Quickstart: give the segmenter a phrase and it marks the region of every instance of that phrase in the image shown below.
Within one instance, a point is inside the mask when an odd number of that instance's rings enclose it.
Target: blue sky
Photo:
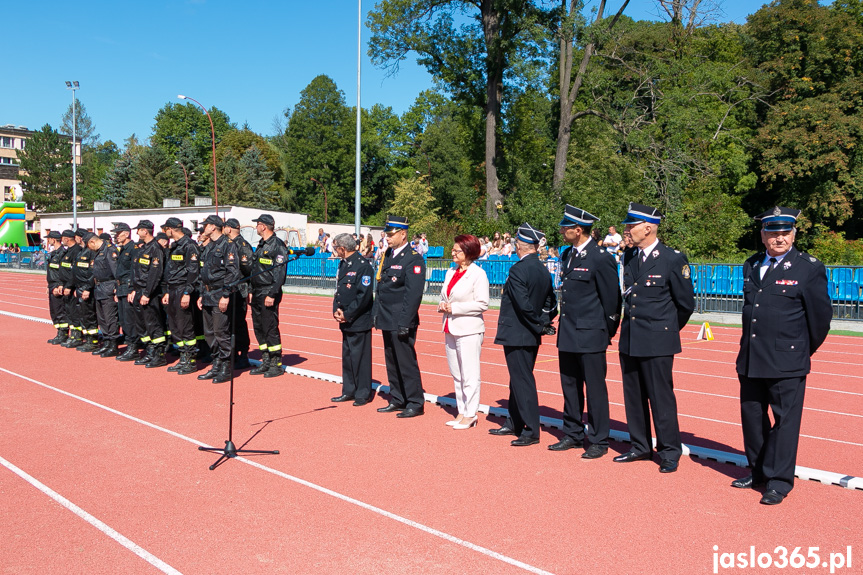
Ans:
[[[298,101],[302,89],[318,74],[328,74],[344,92],[348,105],[356,103],[357,20],[358,4],[353,0],[249,0],[242,2],[223,0],[67,1],[27,0],[4,3],[6,81],[0,91],[0,125],[13,124],[38,129],[47,122],[56,128],[72,97],[63,81],[79,80],[78,98],[83,101],[103,140],[111,139],[120,144],[134,132],[142,140],[150,136],[155,113],[168,102],[178,102],[176,94],[184,94],[225,111],[238,126],[247,123],[256,133],[273,134],[273,119]],[[367,108],[377,102],[400,114],[410,106],[419,92],[432,86],[428,74],[410,61],[403,64],[397,76],[387,77],[386,72],[373,67],[365,54],[369,31],[363,25],[362,106]],[[762,3],[744,0],[723,0],[719,20],[741,22]],[[638,19],[657,19],[658,11],[653,0],[632,0],[626,14]],[[363,12],[373,9],[373,0],[363,0]],[[622,0],[610,0],[614,10]]]

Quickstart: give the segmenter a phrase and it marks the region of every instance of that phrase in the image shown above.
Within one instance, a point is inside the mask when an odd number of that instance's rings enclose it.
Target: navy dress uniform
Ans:
[[[154,237],[148,242],[144,243],[136,252],[136,257],[132,266],[132,289],[134,293],[133,303],[135,307],[136,329],[141,341],[146,347],[147,353],[133,363],[153,368],[166,365],[166,340],[165,327],[163,323],[160,297],[164,264],[164,253],[162,247]],[[136,226],[136,230],[145,229],[152,233],[155,225],[149,220],[142,220]],[[148,298],[148,303],[142,303],[142,297]]]
[[[424,414],[424,392],[415,349],[417,329],[419,324],[419,310],[424,290],[426,268],[424,258],[409,245],[407,240],[408,218],[389,215],[386,220],[385,233],[404,233],[404,243],[396,249],[388,247],[381,259],[378,268],[376,294],[373,309],[373,325],[382,332],[387,372],[391,398],[389,406],[377,410],[381,412],[403,411],[398,417],[411,417]]]
[[[824,265],[819,260],[793,247],[796,220],[801,211],[777,206],[758,216],[762,223],[762,239],[768,250],[748,258],[743,267],[744,289],[743,328],[736,366],[740,384],[741,417],[745,451],[752,474],[731,484],[736,487],[767,486],[761,504],[779,504],[793,487],[806,381],[811,366],[810,359],[827,337],[833,313]],[[768,406],[773,414],[773,424],[768,417]]]
[[[342,395],[332,401],[345,401],[353,399],[356,406],[365,405],[371,399],[372,385],[372,354],[371,339],[373,296],[372,279],[374,271],[370,263],[357,250],[340,262],[337,277],[337,287],[333,303],[333,314],[341,309],[345,321],[338,323],[342,334]]]
[[[64,343],[67,339],[68,327],[68,322],[66,318],[66,308],[62,293],[63,282],[62,284],[61,264],[66,248],[59,244],[62,236],[58,231],[51,231],[47,238],[58,241],[58,247],[49,253],[46,263],[46,274],[48,293],[49,311],[52,322],[57,332],[56,336],[47,342],[56,345]]]
[[[533,445],[539,442],[540,417],[536,384],[533,372],[542,335],[552,313],[556,313],[557,303],[548,269],[539,259],[537,252],[526,254],[511,267],[503,288],[495,344],[502,345],[509,374],[509,386],[510,390],[508,406],[509,415],[504,426],[488,431],[494,435],[515,435],[519,438],[511,442],[513,446]],[[526,223],[519,227],[516,237],[517,241],[538,246],[544,234]]]
[[[652,444],[649,418],[652,410],[661,473],[676,472],[682,450],[672,372],[674,355],[681,352],[680,330],[684,327],[694,311],[694,293],[687,256],[655,240],[655,231],[645,240],[637,227],[645,223],[657,227],[663,215],[654,208],[630,202],[625,224],[636,246],[625,251],[623,258],[624,315],[622,320],[619,347],[626,417],[632,444],[630,452],[614,458],[617,463],[651,458]]]
[[[254,375],[262,374],[267,378],[278,377],[285,373],[282,367],[282,347],[279,323],[279,307],[283,296],[282,287],[285,284],[288,252],[286,244],[272,231],[275,221],[271,214],[263,214],[252,221],[266,226],[265,235],[270,234],[267,238],[262,237],[253,255],[250,272],[251,278],[251,303],[253,327],[262,357],[260,366],[249,372]],[[273,301],[271,306],[266,305],[269,297]],[[241,325],[240,331],[248,331]],[[242,270],[242,254],[240,264]]]
[[[119,324],[118,317],[118,305],[115,299],[117,284],[115,277],[118,255],[118,249],[108,241],[102,240],[101,245],[96,249],[93,261],[93,278],[96,289],[93,293],[98,326],[102,334],[102,345],[99,349],[92,351],[93,355],[99,355],[103,357],[114,357],[118,355]]]
[[[598,218],[583,210],[567,204],[563,219],[558,226],[562,228],[580,227],[583,233],[578,237],[579,244],[565,248],[560,254],[561,272],[561,306],[557,334],[560,378],[564,398],[563,439],[548,448],[554,452],[582,446],[586,434],[591,446],[581,457],[589,459],[599,458],[607,452],[610,427],[610,417],[606,379],[607,371],[607,349],[619,326],[622,301],[615,257],[590,238],[590,230]],[[582,419],[587,398],[587,432]]]
[[[61,260],[60,274],[59,278],[63,285],[66,315],[69,326],[69,338],[61,346],[68,348],[78,347],[83,344],[80,323],[80,319],[75,291],[75,280],[74,269],[77,258],[82,248],[76,243],[72,243],[65,250]],[[70,230],[66,230],[60,234],[62,238],[75,240],[75,233]]]
[[[197,350],[197,342],[194,324],[194,311],[197,298],[196,289],[200,267],[198,245],[188,236],[184,234],[171,244],[165,259],[163,292],[167,294],[168,300],[166,312],[170,336],[180,352],[180,361],[167,369],[182,375],[192,374],[197,370],[196,360]],[[182,222],[179,218],[171,217],[166,220],[163,229],[182,230]],[[182,302],[184,297],[188,297],[188,305],[183,309]]]
[[[84,244],[76,259],[73,270],[77,302],[83,345],[77,349],[81,352],[92,352],[98,348],[98,322],[96,313],[95,294],[95,286],[93,272],[93,261],[96,254],[86,246],[90,238],[95,237],[92,233],[79,229],[80,236]]]

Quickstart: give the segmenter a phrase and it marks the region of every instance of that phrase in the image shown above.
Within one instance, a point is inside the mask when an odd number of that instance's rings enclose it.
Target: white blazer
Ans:
[[[485,271],[475,263],[471,263],[464,274],[454,286],[449,297],[445,294],[457,268],[451,268],[447,271],[441,292],[441,302],[448,302],[451,306],[452,314],[443,314],[442,330],[448,319],[448,328],[450,333],[455,336],[459,336],[484,333],[485,329],[483,314],[488,308],[489,302],[489,282]]]

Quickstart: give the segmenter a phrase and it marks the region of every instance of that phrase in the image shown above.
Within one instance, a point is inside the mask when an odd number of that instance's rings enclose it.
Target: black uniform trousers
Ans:
[[[423,409],[425,400],[415,347],[417,328],[412,326],[409,331],[407,341],[400,341],[397,331],[382,331],[384,345],[385,359],[392,403],[406,408]]]
[[[540,434],[540,421],[538,399],[535,377],[533,373],[538,352],[539,346],[510,346],[504,345],[504,353],[510,380],[509,384],[510,392],[508,406],[509,417],[506,424],[518,435],[525,438],[538,438]]]
[[[759,481],[767,480],[767,489],[773,489],[786,496],[793,487],[806,384],[806,376],[779,379],[767,378],[751,378],[739,374],[740,385],[741,417],[745,452],[754,478]],[[768,414],[768,404],[772,412],[774,421],[772,425]]]
[[[144,344],[160,344],[165,342],[165,328],[162,322],[161,300],[157,297],[150,298],[148,305],[141,305],[141,293],[137,292],[134,299],[136,326],[136,332],[139,337],[139,341]]]
[[[80,331],[81,327],[78,299],[75,293],[74,289],[72,289],[69,295],[64,296],[64,300],[66,311],[67,320],[70,328]]]
[[[371,330],[355,332],[342,331],[342,377],[343,383],[342,394],[352,396],[356,399],[370,399],[372,390],[372,343]]]
[[[235,320],[235,326],[234,330],[235,336],[235,351],[238,356],[242,356],[247,355],[250,345],[250,340],[248,326],[246,319],[249,306],[246,298],[242,297],[239,293],[235,292],[232,295],[232,301],[237,306]]]
[[[118,304],[117,308],[119,324],[122,330],[124,339],[127,345],[130,344],[135,345],[137,338],[135,314],[134,306],[128,302],[126,295],[118,296]]]
[[[273,306],[268,307],[264,304],[268,293],[259,293],[253,292],[251,305],[253,328],[258,343],[262,351],[273,351],[281,353],[281,339],[279,327],[279,307],[282,297],[281,292],[275,297]],[[244,331],[241,324],[240,331]]]
[[[193,310],[196,307],[195,302],[190,295],[190,301],[189,305],[186,309],[182,309],[181,302],[185,288],[181,286],[177,287],[168,287],[168,293],[169,297],[167,309],[168,324],[172,340],[181,351],[191,349],[195,347],[197,342],[195,334]]]
[[[105,341],[116,341],[119,337],[118,312],[118,302],[115,302],[113,297],[109,297],[104,299],[97,299],[95,302],[95,307],[99,328]]]
[[[564,404],[563,430],[565,435],[582,442],[585,437],[585,427],[582,420],[586,397],[587,402],[588,420],[587,438],[592,445],[608,446],[610,418],[607,387],[606,383],[607,367],[606,352],[584,353],[576,353],[559,351],[559,367]]]
[[[218,305],[203,305],[203,326],[207,344],[209,345],[214,360],[218,359],[224,362],[230,362],[231,346],[231,314],[233,311],[233,306],[229,303],[226,312],[221,312]]]
[[[91,291],[88,298],[86,300],[80,297],[81,289],[75,290],[78,295],[79,325],[86,336],[95,336],[98,332],[98,323],[96,311],[96,301],[94,296],[95,290]]]
[[[190,307],[193,308],[192,311],[193,327],[197,344],[198,353],[199,357],[205,357],[211,354],[211,350],[204,334],[204,328],[203,311],[197,307],[198,294],[192,294]]]
[[[657,451],[663,461],[679,461],[682,454],[682,448],[677,413],[676,398],[674,394],[672,373],[674,356],[644,357],[634,357],[620,352],[625,409],[633,452],[638,454],[647,453],[652,450],[652,439],[650,429],[650,414],[652,410],[657,442]]]
[[[49,311],[54,327],[60,329],[68,328],[66,305],[63,296],[56,296],[51,292],[49,287],[48,300],[49,298]]]

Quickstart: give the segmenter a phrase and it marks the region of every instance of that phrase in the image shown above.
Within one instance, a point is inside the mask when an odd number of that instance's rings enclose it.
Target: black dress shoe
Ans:
[[[424,415],[424,408],[407,408],[397,414],[396,418],[410,418]]]
[[[385,407],[377,409],[377,412],[386,413],[397,411],[402,411],[406,408],[404,406],[400,406],[394,403],[390,403]]]
[[[511,446],[527,446],[537,444],[541,441],[537,437],[523,436],[515,440],[511,441]]]
[[[614,457],[613,461],[620,463],[625,463],[637,461],[642,460],[648,460],[652,458],[652,452],[637,453],[630,451],[621,455]]]
[[[669,460],[664,460],[660,463],[660,467],[659,469],[660,473],[669,473],[676,472],[679,465],[679,461]]]
[[[609,448],[602,446],[593,444],[581,455],[582,458],[587,459],[597,459],[604,456],[607,452]]]
[[[498,436],[503,436],[510,435],[517,436],[514,430],[506,425],[504,425],[499,428],[491,429],[487,433]]]
[[[568,436],[565,436],[558,442],[548,446],[548,449],[554,451],[562,451],[574,448],[583,446],[583,441],[576,440]]]
[[[734,480],[731,484],[732,487],[741,489],[761,487],[765,484],[763,481],[756,481],[752,475],[742,478]]]
[[[343,394],[337,397],[335,397],[331,398],[331,402],[344,402],[349,401],[354,399],[354,397],[352,396]]]
[[[776,505],[781,503],[784,499],[785,495],[781,494],[775,490],[771,489],[771,490],[766,491],[760,501],[761,504],[768,505]]]
[[[358,398],[354,400],[353,405],[354,406],[363,406],[369,403],[369,399],[362,398]]]

